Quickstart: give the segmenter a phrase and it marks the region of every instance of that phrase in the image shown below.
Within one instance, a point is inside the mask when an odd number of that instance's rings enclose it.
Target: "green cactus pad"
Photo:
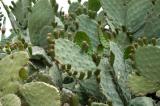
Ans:
[[[20,24],[24,27],[26,27],[27,26],[28,14],[29,13],[28,8],[31,8],[31,1],[29,0],[18,0],[16,3],[16,4],[13,8],[12,12]]]
[[[100,84],[102,88],[102,91],[104,94],[108,99],[109,100],[112,102],[113,106],[124,106],[123,102],[120,97],[116,89],[116,87],[112,79],[112,75],[111,75],[110,71],[114,71],[113,70],[110,65],[107,58],[103,58],[100,63],[98,67],[101,71],[100,76],[101,80]]]
[[[32,49],[31,59],[41,60],[42,59],[44,63],[48,64],[46,65],[51,65],[52,63],[51,59],[49,58],[47,54],[43,48],[37,46],[33,46]]]
[[[88,3],[88,9],[94,11],[98,11],[100,8],[101,7],[100,0],[89,0]]]
[[[47,39],[46,38],[47,33],[42,36],[42,34],[40,37],[40,33],[43,33],[39,31],[41,30],[45,27],[47,26],[51,26],[51,23],[54,22],[54,9],[53,9],[49,0],[38,0],[32,9],[32,11],[29,15],[28,24],[29,32],[31,40],[32,43],[37,46],[42,44],[40,43],[44,41],[40,41],[43,40]]]
[[[59,69],[55,63],[54,62],[52,66],[49,70],[49,76],[50,76],[52,80],[54,85],[57,87],[62,88],[62,84],[63,78],[62,77],[62,73]]]
[[[80,88],[84,90],[87,94],[88,95],[95,96],[93,97],[100,99],[98,100],[102,100],[105,99],[105,95],[101,92],[101,88],[99,84],[97,83],[96,78],[97,77],[93,76],[89,79],[87,79],[80,81]]]
[[[127,106],[155,106],[154,103],[154,102],[151,98],[145,97],[138,97],[130,101],[129,105]]]
[[[58,89],[53,86],[43,82],[30,82],[32,83],[27,83],[23,85],[20,89],[20,92],[24,98],[27,103],[31,106],[60,106],[61,104],[60,99],[60,95]]]
[[[85,41],[88,43],[89,47],[92,47],[91,44],[90,38],[88,37],[86,33],[81,31],[77,31],[74,38],[74,42],[81,47],[84,40]]]
[[[147,15],[147,14],[150,10],[152,6],[152,3],[150,1],[146,0],[115,0],[101,0],[101,3],[102,7],[107,14],[108,18],[107,19],[112,30],[115,30],[115,28],[121,28],[121,26],[127,26],[130,32],[133,32],[142,27],[142,26],[145,22],[145,20],[144,20]]]
[[[123,57],[123,53],[119,47],[118,44],[114,43],[115,42],[110,42],[110,49],[114,55],[114,59],[113,68],[115,76],[116,79],[117,77],[117,82],[121,89],[123,94],[126,99],[126,100],[130,98],[131,94],[130,96],[129,88],[128,90],[127,87],[126,81],[128,80],[128,76],[131,70],[127,69],[127,65]]]
[[[99,103],[94,102],[90,105],[93,106],[109,106],[107,104]]]
[[[128,85],[130,89],[133,93],[134,94],[140,96],[138,95],[142,96],[140,95],[146,95],[148,93],[152,93],[160,89],[160,85],[159,84],[152,81],[153,80],[148,80],[148,79],[142,76],[133,75],[129,78]]]
[[[55,59],[59,61],[61,64],[68,65],[68,64],[71,65],[71,72],[73,73],[75,71],[79,72],[83,72],[87,74],[88,71],[92,71],[92,72],[96,70],[96,67],[91,57],[84,53],[82,51],[79,46],[76,45],[72,42],[68,40],[64,39],[58,39],[56,40],[55,41]]]
[[[160,79],[159,80],[160,74],[159,72],[160,70],[159,68],[160,64],[159,59],[160,61],[160,48],[157,46],[146,45],[148,46],[143,46],[138,47],[135,51],[134,60],[135,60],[135,64],[134,64],[137,70],[137,73],[141,76],[133,75],[129,78],[129,82],[128,84],[132,92],[137,95],[146,95],[147,93],[151,93],[155,92],[160,89],[160,83],[159,85]]]
[[[19,97],[17,95],[13,94],[8,94],[0,98],[0,102],[1,102],[3,106],[21,106],[21,101]]]
[[[93,49],[95,49],[98,45],[100,43],[98,37],[98,23],[94,20],[91,19],[87,16],[85,15],[81,15],[76,18],[78,19],[76,19],[79,24],[79,29],[78,30],[86,33],[90,39]]]
[[[160,82],[160,67],[159,69],[160,63],[160,48],[158,46],[154,46],[148,45],[149,46],[139,47],[139,48],[135,50],[135,65],[140,75],[141,75],[152,81],[156,82]]]
[[[0,62],[0,79],[1,77],[0,83],[1,87],[0,85],[1,92],[0,90],[0,96],[2,96],[4,94],[9,93],[16,92],[18,87],[19,87],[20,82],[18,81],[20,81],[19,70],[24,67],[24,64],[25,66],[28,62],[29,58],[27,53],[25,52],[17,52],[15,53],[14,53],[3,58]]]

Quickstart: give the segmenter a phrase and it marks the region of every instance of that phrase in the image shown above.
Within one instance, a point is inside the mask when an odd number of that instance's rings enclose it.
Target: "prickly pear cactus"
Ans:
[[[24,98],[27,103],[31,106],[51,106],[55,105],[56,106],[60,106],[61,102],[60,104],[60,94],[58,90],[58,89],[51,85],[47,84],[43,82],[30,82],[32,83],[27,83],[23,85],[20,89],[20,92]]]
[[[89,0],[85,1],[79,0],[75,2],[68,0],[69,9],[67,13],[63,11],[57,0],[18,0],[15,2],[11,1],[11,6],[7,6],[3,0],[0,1],[7,14],[12,26],[11,34],[7,35],[6,31],[9,30],[6,26],[7,22],[6,16],[0,12],[0,27],[1,31],[0,52],[0,105],[5,106],[87,106],[159,106],[160,100],[160,49],[160,0]]]
[[[92,49],[94,49],[98,46],[99,42],[97,34],[98,34],[98,23],[94,20],[91,19],[87,16],[85,15],[81,15],[77,17],[77,21],[79,24],[79,29],[77,30],[85,32],[87,34],[91,41],[92,47]]]
[[[133,91],[135,93],[140,95],[144,95],[148,93],[148,92],[152,93],[160,89],[159,80],[159,75],[160,77],[159,70],[159,52],[160,50],[158,46],[148,45],[140,46],[139,44],[139,47],[134,49],[135,53],[130,53],[131,57],[133,57],[134,61],[134,64],[137,70],[137,73],[140,75],[135,75],[131,76],[129,81],[129,85]],[[147,57],[149,58],[146,58]]]
[[[29,9],[31,9],[31,1],[29,0],[18,0],[15,4],[12,0],[12,3],[13,7],[10,6],[10,7],[12,11],[12,12],[18,21],[18,24],[23,28],[27,28],[27,23],[28,19]]]
[[[152,99],[147,97],[138,97],[134,99],[130,101],[130,102],[129,106],[154,106],[155,105]]]
[[[99,103],[94,102],[94,103],[91,104],[91,106],[109,106],[107,104]]]
[[[123,106],[123,100],[122,102],[121,98],[116,89],[116,85],[115,85],[113,80],[112,79],[113,77],[111,73],[113,70],[110,65],[107,58],[103,58],[105,59],[102,59],[99,65],[99,69],[101,70],[100,76],[101,80],[100,85],[101,85],[103,94],[106,95],[106,96],[113,106]]]
[[[8,94],[0,98],[0,100],[3,106],[21,106],[21,101],[19,97],[17,95],[13,94]]]
[[[83,50],[88,48],[82,48],[82,49],[78,46],[72,42],[68,40],[64,39],[59,39],[55,40],[55,45],[54,49],[55,53],[55,59],[63,65],[66,66],[66,72],[67,70],[67,65],[69,70],[73,75],[75,73],[80,74],[79,77],[83,77],[88,74],[86,73],[90,71],[91,71],[91,73],[95,71],[96,69],[96,67],[93,61],[92,62],[92,58],[84,52],[86,50]]]
[[[1,89],[0,96],[1,96],[8,93],[13,93],[17,92],[18,89],[22,82],[21,83],[21,79],[19,75],[19,71],[26,65],[28,64],[29,57],[27,53],[25,52],[18,52],[14,53],[3,58],[0,62],[0,78],[1,76],[0,85],[1,85],[0,88]]]
[[[41,43],[46,39],[46,36],[48,32],[47,33],[43,33],[43,35],[40,35],[40,30],[44,30],[42,29],[49,26],[51,26],[51,23],[54,22],[54,7],[53,9],[49,0],[38,0],[33,7],[32,6],[31,12],[28,17],[29,17],[28,20],[28,24],[29,32],[31,40],[31,42],[35,45],[44,47],[42,46],[45,46],[45,43]]]

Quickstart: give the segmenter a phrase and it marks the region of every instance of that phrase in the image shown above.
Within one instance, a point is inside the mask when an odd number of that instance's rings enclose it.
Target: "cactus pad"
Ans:
[[[114,71],[113,70],[109,64],[108,60],[109,59],[105,58],[103,59],[102,59],[99,65],[99,69],[101,70],[100,76],[101,80],[100,84],[102,88],[102,91],[104,94],[108,99],[108,100],[112,101],[113,106],[123,106],[123,102],[120,97],[116,89],[116,87],[112,79],[112,75],[111,75],[110,71]]]
[[[21,101],[19,97],[17,95],[13,94],[8,94],[0,98],[0,100],[3,106],[21,106]]]
[[[31,106],[60,106],[61,102],[60,104],[60,95],[58,89],[53,86],[43,82],[30,82],[32,83],[27,83],[23,85],[20,89],[20,92],[24,98],[27,103]]]
[[[158,46],[154,46],[148,45],[149,46],[139,47],[139,48],[135,50],[135,65],[140,75],[141,75],[147,78],[148,79],[149,79],[156,82],[160,82],[160,67],[159,69],[160,63],[160,48]]]
[[[90,105],[93,106],[109,106],[107,104],[99,103],[94,102]]]
[[[127,106],[155,106],[152,99],[147,97],[138,97],[130,101],[129,105]]]
[[[88,36],[90,38],[93,49],[96,47],[98,47],[96,46],[100,43],[98,37],[98,24],[95,20],[91,20],[88,16],[84,15],[81,15],[77,17],[77,21],[79,24],[79,29],[78,30],[86,33]]]
[[[0,84],[1,85],[0,88],[1,89],[0,96],[2,96],[4,94],[9,93],[16,92],[18,87],[20,83],[19,80],[20,82],[19,70],[24,67],[24,64],[25,66],[28,62],[29,57],[28,56],[26,52],[16,52],[16,53],[9,55],[3,58],[0,62],[0,79],[1,77]]]
[[[12,10],[12,12],[15,16],[19,23],[20,24],[24,27],[26,27],[27,26],[28,14],[29,13],[28,8],[31,8],[31,1],[29,0],[18,0]]]
[[[29,32],[31,40],[32,43],[37,46],[42,44],[40,43],[44,41],[42,41],[40,40],[45,40],[47,34],[42,36],[38,36],[40,35],[40,30],[41,30],[46,26],[51,26],[51,23],[54,22],[54,9],[53,9],[49,0],[38,0],[32,9],[32,12],[29,14],[28,23]]]
[[[72,42],[68,40],[64,39],[59,39],[55,40],[55,59],[59,61],[61,64],[68,65],[68,64],[71,65],[71,72],[75,72],[74,71],[87,73],[88,71],[92,71],[92,72],[96,70],[96,67],[91,58],[91,57],[84,53],[82,51],[79,46],[76,45]]]
[[[138,47],[135,51],[134,58],[135,62],[135,66],[137,70],[137,73],[141,76],[133,75],[131,76],[129,80],[129,86],[133,92],[137,95],[144,95],[148,93],[152,93],[160,89],[160,83],[159,85],[160,79],[159,81],[160,74],[160,70],[159,68],[160,64],[159,59],[160,61],[160,48],[158,46],[146,45],[145,46],[141,47],[143,46]]]
[[[159,84],[152,81],[153,80],[148,80],[148,79],[142,76],[132,75],[129,79],[128,85],[131,90],[133,93],[133,94],[138,95],[146,95],[148,93],[152,93],[160,89],[160,85]]]

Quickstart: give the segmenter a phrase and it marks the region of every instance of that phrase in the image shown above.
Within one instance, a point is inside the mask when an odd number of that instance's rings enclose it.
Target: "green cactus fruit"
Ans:
[[[92,75],[92,71],[88,71],[87,74],[87,79],[89,79]]]
[[[143,42],[146,46],[148,44],[147,39],[146,37],[141,38],[143,39]]]
[[[0,96],[1,96],[8,93],[13,93],[17,92],[18,88],[19,87],[21,83],[21,79],[19,75],[19,71],[26,65],[28,64],[29,58],[28,54],[26,52],[20,51],[22,52],[17,52],[12,54],[5,57],[1,60],[0,61],[0,76],[1,78],[0,83],[1,87],[0,85],[1,92],[0,90]]]
[[[94,73],[95,77],[96,76],[100,75],[101,70],[99,69],[97,69]]]
[[[71,0],[68,0],[68,4],[71,4]]]
[[[59,91],[53,86],[43,82],[30,82],[32,83],[27,83],[23,85],[20,89],[20,92],[24,98],[27,103],[31,106],[61,106],[60,95]]]
[[[80,72],[80,74],[78,78],[80,80],[84,79],[85,75],[85,73],[84,72]]]
[[[29,74],[28,67],[24,67],[20,69],[19,72],[19,76],[22,80],[26,80],[28,78]]]
[[[144,43],[142,38],[138,38],[138,41],[137,41],[140,46],[144,46]]]
[[[3,106],[21,106],[21,101],[19,97],[17,95],[13,94],[8,94],[0,98],[0,101]]]
[[[83,41],[82,44],[82,52],[87,53],[88,52],[89,46],[87,42],[85,41]]]
[[[156,96],[159,97],[160,97],[160,90],[159,90],[156,92]]]
[[[155,46],[157,41],[156,42],[156,38],[152,38],[152,42],[153,46]]]

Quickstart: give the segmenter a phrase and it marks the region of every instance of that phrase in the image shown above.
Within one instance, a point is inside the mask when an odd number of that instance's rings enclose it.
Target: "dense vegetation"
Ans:
[[[0,44],[0,106],[87,106],[160,106],[160,43],[159,39],[160,33],[160,0],[90,0],[82,4],[81,1],[75,2],[67,1],[70,5],[67,15],[60,11],[58,11],[58,5],[55,0],[18,0],[16,3],[12,1],[12,6],[7,6],[0,0],[7,13],[13,27],[11,35],[7,38],[4,37],[5,31],[5,18],[2,12],[0,16],[2,21],[1,25],[2,37]],[[102,6],[103,11],[99,11]],[[109,29],[104,28],[108,25]]]

